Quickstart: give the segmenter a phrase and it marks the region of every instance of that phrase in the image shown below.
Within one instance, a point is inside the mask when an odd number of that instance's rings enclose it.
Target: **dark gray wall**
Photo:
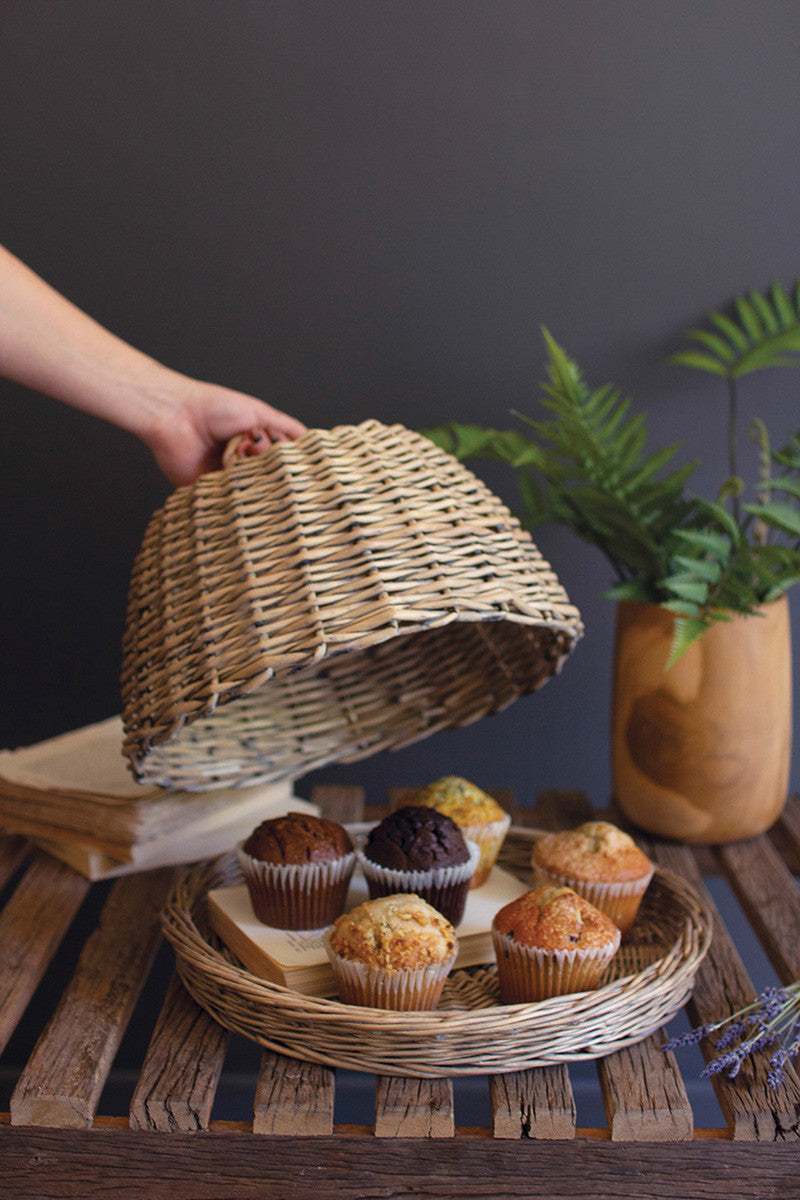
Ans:
[[[677,439],[704,458],[697,486],[709,491],[724,475],[724,395],[716,386],[665,364],[684,328],[746,288],[793,282],[799,271],[800,5],[790,0],[513,0],[489,2],[250,0],[6,0],[0,6],[0,241],[115,332],[175,368],[257,393],[316,426],[378,418],[420,427],[452,417],[505,426],[510,409],[533,410],[543,358],[538,326],[545,323],[596,383],[614,380],[648,412],[653,443]],[[144,448],[125,434],[7,383],[2,386],[2,586],[0,590],[0,745],[21,745],[118,711],[117,676],[127,580],[145,523],[168,489]],[[328,781],[364,780],[377,800],[389,782],[419,782],[451,770],[530,798],[539,786],[582,786],[601,804],[608,794],[607,724],[613,607],[600,596],[610,577],[604,562],[563,531],[546,529],[536,539],[583,613],[587,634],[559,679],[492,719],[369,762],[317,772]],[[748,383],[743,404],[766,418],[778,439],[800,427],[799,376],[787,371]],[[480,473],[509,500],[516,498],[509,476],[489,466]]]

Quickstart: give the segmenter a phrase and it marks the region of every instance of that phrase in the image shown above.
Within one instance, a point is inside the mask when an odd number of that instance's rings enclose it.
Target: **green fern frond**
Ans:
[[[744,509],[753,517],[765,523],[769,527],[786,534],[795,539],[800,541],[800,511],[796,505],[777,501],[764,504],[744,504]]]
[[[688,616],[682,613],[676,613],[673,631],[673,637],[665,669],[669,670],[703,634],[708,627],[709,621],[702,617]]]
[[[771,477],[770,482],[771,491],[782,491],[786,494],[800,500],[800,479],[789,475]]]
[[[715,501],[694,496],[685,490],[697,462],[674,467],[678,444],[648,451],[645,417],[631,412],[631,401],[611,384],[589,388],[580,369],[545,329],[547,379],[539,385],[546,416],[539,420],[516,412],[525,429],[500,431],[455,423],[428,432],[428,437],[459,458],[488,457],[507,462],[516,471],[525,522],[531,529],[545,521],[559,522],[605,554],[617,578],[606,594],[614,599],[658,603],[676,616],[671,664],[716,620],[727,619],[732,612],[752,613],[800,581],[800,430],[779,451],[772,451],[764,422],[754,418],[749,429],[759,448],[758,503],[743,503],[744,485],[736,466],[737,377],[768,366],[800,365],[800,280],[790,296],[777,281],[763,294],[753,291],[737,297],[729,313],[711,312],[705,328],[688,332],[693,346],[673,356],[672,361],[726,378],[729,403],[729,473]]]
[[[714,329],[690,329],[685,335],[690,341],[698,344],[702,349],[687,349],[670,357],[673,363],[735,379],[765,367],[800,365],[800,329],[800,280],[791,298],[778,281],[773,281],[767,294],[754,291],[735,299],[734,308],[738,322],[730,315],[712,311],[707,319]]]
[[[650,454],[646,452],[647,433],[644,415],[630,413],[630,400],[609,383],[591,390],[580,369],[545,328],[542,332],[547,350],[547,380],[541,384],[541,402],[551,416],[540,421],[516,412],[529,431],[524,435],[454,423],[426,434],[458,458],[485,457],[501,458],[517,470],[525,522],[531,528],[547,519],[561,522],[606,554],[620,581],[638,577],[646,579],[652,596],[654,582],[668,572],[675,532],[693,508],[683,489],[696,463],[666,471],[678,449],[677,443]]]

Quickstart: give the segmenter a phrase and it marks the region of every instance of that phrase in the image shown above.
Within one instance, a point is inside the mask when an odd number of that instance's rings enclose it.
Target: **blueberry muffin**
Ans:
[[[572,889],[558,886],[544,886],[532,889],[499,910],[493,919],[492,934],[502,1001],[507,1004],[544,1000],[553,996],[591,990],[598,987],[620,944],[620,931],[610,919]]]

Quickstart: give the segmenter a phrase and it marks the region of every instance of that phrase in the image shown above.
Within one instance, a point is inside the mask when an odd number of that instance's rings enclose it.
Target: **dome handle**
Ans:
[[[264,454],[272,444],[270,437],[264,429],[254,428],[243,433],[237,434],[228,441],[222,456],[222,464],[224,468],[228,468],[240,459],[251,457],[258,457]]]

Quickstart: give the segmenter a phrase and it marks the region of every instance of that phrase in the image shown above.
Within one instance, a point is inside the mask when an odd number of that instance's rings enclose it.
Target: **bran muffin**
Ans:
[[[643,896],[653,876],[654,867],[631,837],[608,821],[589,821],[572,830],[546,835],[535,842],[531,854],[531,862],[538,884],[551,883],[565,885],[578,892],[613,920],[624,936],[629,932],[635,920]]]
[[[355,865],[355,850],[349,835],[341,824],[312,815],[292,812],[263,822],[236,849],[255,914],[264,924],[283,929],[318,929],[328,925],[343,911],[349,884]]]
[[[339,986],[340,999],[346,1003],[398,1011],[431,1010],[438,1004],[446,977],[456,959],[457,941],[453,926],[436,909],[414,894],[400,893],[366,901],[337,919],[325,938],[326,949]]]
[[[413,797],[413,804],[430,807],[448,816],[457,823],[465,838],[477,844],[480,850],[479,863],[471,883],[472,888],[481,886],[489,877],[511,823],[511,818],[493,798],[474,784],[458,776],[445,776],[420,789]]]
[[[358,861],[366,880],[371,898],[402,892],[413,892],[432,905],[455,926],[462,919],[471,880],[477,866],[480,851],[475,844],[467,842],[457,824],[449,817],[430,807],[407,805],[389,814],[371,830],[362,849],[358,854]]]
[[[507,1004],[544,1000],[552,996],[592,990],[598,987],[609,964],[619,948],[620,932],[611,920],[571,888],[549,885],[532,889],[500,909],[493,919],[492,934],[502,1001]]]

